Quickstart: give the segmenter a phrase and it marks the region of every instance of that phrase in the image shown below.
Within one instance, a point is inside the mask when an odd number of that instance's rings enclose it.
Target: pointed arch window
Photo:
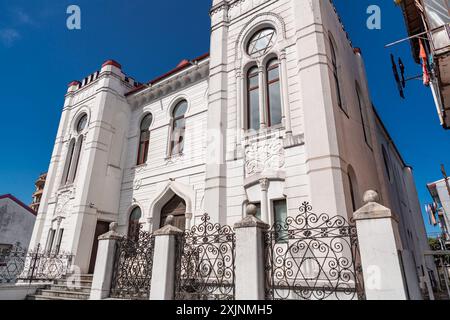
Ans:
[[[73,183],[76,177],[78,170],[81,155],[83,147],[84,138],[83,133],[86,129],[88,123],[88,119],[87,114],[84,113],[77,121],[74,130],[78,136],[71,139],[68,150],[67,154],[65,167],[64,167],[62,183],[64,185],[71,183]]]
[[[63,184],[67,184],[69,179],[69,172],[71,168],[75,149],[76,139],[74,138],[70,141],[66,160],[66,164],[64,170],[62,182]]]
[[[329,41],[330,45],[331,55],[332,64],[332,68],[334,83],[336,92],[336,96],[338,105],[343,111],[347,112],[347,110],[344,110],[343,101],[342,103],[341,87],[339,79],[339,72],[337,58],[336,50],[332,36],[330,35]]]
[[[390,158],[388,153],[384,145],[382,145],[382,154],[385,167],[387,177],[388,177],[389,182],[392,182],[392,178],[391,167]]]
[[[183,100],[177,104],[173,110],[172,115],[172,128],[171,137],[170,152],[170,156],[178,155],[183,153],[184,149],[185,131],[185,115],[188,106],[187,101]]]
[[[81,136],[78,139],[77,144],[75,150],[74,156],[73,171],[71,179],[72,183],[75,180],[78,169],[81,152],[83,146],[83,142],[84,140],[83,135],[79,135]]]
[[[271,59],[267,64],[267,78],[268,116],[268,127],[278,125],[282,123],[282,110],[281,93],[280,80],[279,61],[276,59]]]
[[[349,165],[347,174],[348,178],[349,186],[350,198],[353,212],[354,212],[358,209],[357,196],[358,192],[357,191],[357,181],[356,174],[352,166],[350,166]]]
[[[129,218],[128,233],[128,237],[129,239],[137,241],[139,238],[139,234],[141,223],[140,225],[140,220],[142,216],[142,213],[140,207],[135,207],[131,212]]]
[[[361,122],[363,129],[364,138],[366,143],[369,147],[371,149],[372,149],[370,128],[368,116],[367,109],[362,96],[358,83],[356,83],[356,93],[358,102],[358,106],[360,111]]]
[[[150,138],[150,128],[153,118],[152,114],[147,114],[142,120],[140,126],[140,130],[139,145],[138,150],[137,165],[141,165],[146,163],[148,155]]]
[[[256,66],[249,69],[247,79],[247,85],[248,91],[247,100],[247,123],[248,129],[259,130],[260,128],[260,113],[259,80],[259,70]]]

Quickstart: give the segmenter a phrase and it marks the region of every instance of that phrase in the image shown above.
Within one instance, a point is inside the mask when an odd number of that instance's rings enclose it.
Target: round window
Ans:
[[[269,50],[275,43],[276,33],[274,29],[270,28],[268,29],[264,29],[259,31],[250,39],[247,51],[249,55],[254,57],[259,56],[266,54]]]
[[[77,132],[80,133],[86,128],[87,122],[87,116],[85,113],[79,120],[77,124]]]

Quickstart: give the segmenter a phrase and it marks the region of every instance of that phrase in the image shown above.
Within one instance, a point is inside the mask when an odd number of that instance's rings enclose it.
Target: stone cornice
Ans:
[[[135,107],[139,107],[159,98],[180,91],[189,86],[199,81],[207,78],[209,74],[209,59],[196,65],[181,71],[160,82],[154,84],[139,92],[127,97],[128,102]]]
[[[212,16],[218,13],[223,10],[228,10],[229,6],[231,5],[224,1],[214,6],[210,9],[210,16]],[[242,0],[237,0],[240,1]]]

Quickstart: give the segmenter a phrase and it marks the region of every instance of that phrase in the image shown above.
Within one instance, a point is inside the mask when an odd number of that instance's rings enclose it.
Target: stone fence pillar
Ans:
[[[383,206],[378,203],[379,197],[375,191],[367,191],[364,196],[365,205],[354,213],[354,219],[356,223],[364,280],[366,296],[367,300],[406,300],[408,297],[402,268],[399,257],[399,253],[402,248],[399,237],[398,226],[398,218],[392,213],[390,209]]]
[[[98,238],[99,241],[97,255],[94,272],[92,286],[90,294],[90,300],[101,300],[109,297],[111,287],[116,249],[116,242],[123,237],[116,232],[118,226],[116,222],[110,223],[110,231]]]
[[[260,220],[256,216],[257,210],[256,206],[251,204],[247,208],[247,217],[234,225],[235,230],[236,242],[235,273],[235,290],[236,300],[265,300],[265,272],[264,268],[265,264],[264,255],[264,231],[269,229],[269,225]]]
[[[154,232],[155,241],[154,246],[154,253],[152,275],[150,295],[150,300],[173,300],[174,296],[176,260],[176,242],[179,241],[179,237],[183,234],[183,231],[173,226],[173,216],[169,216],[167,219],[166,225],[162,228]]]

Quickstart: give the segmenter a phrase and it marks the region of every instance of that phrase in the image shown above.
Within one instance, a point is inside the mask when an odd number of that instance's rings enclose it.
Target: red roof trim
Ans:
[[[74,86],[78,86],[81,85],[81,82],[77,81],[72,81],[72,82],[68,84],[68,87]]]
[[[9,199],[15,202],[22,207],[35,216],[37,216],[37,213],[24,203],[12,195],[10,194],[6,194],[4,195],[0,195],[0,200],[5,199]]]
[[[186,63],[180,63],[177,67],[162,75],[148,82],[147,85],[153,85],[158,82],[192,65],[186,59]],[[142,90],[148,86],[145,85],[140,85],[124,95],[127,96],[136,93]],[[209,53],[200,56],[192,60],[191,62],[198,62],[205,59],[209,57]]]
[[[116,67],[120,69],[122,68],[120,64],[117,61],[113,60],[107,60],[107,61],[103,63],[102,68],[106,66],[107,66],[111,65]]]

